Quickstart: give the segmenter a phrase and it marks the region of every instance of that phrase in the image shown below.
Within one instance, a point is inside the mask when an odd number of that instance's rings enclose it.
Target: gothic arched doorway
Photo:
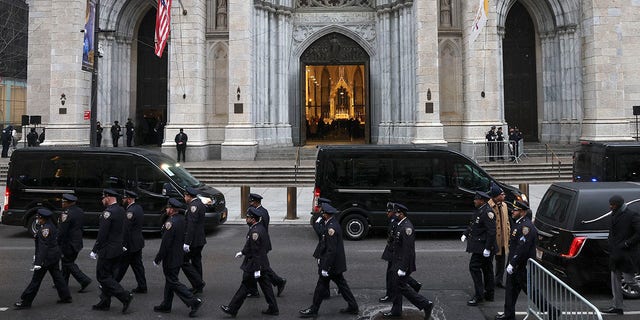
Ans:
[[[535,28],[531,17],[524,6],[516,1],[508,13],[505,25],[505,36],[503,40],[503,60],[505,119],[510,128],[516,127],[523,133],[525,141],[538,141],[537,93],[535,43]]]
[[[361,144],[370,142],[370,121],[368,84],[369,66],[369,56],[360,45],[348,37],[339,33],[330,33],[317,40],[305,50],[300,59],[301,91],[301,144]]]

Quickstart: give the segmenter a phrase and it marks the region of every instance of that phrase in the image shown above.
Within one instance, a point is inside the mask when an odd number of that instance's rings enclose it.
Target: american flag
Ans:
[[[158,57],[162,57],[163,52],[166,45],[167,41],[170,31],[170,11],[172,3],[172,0],[158,0],[158,4],[156,20],[155,33],[155,53]]]

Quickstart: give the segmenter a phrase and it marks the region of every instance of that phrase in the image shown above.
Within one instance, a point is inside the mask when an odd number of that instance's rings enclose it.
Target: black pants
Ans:
[[[131,147],[132,146],[133,134],[127,134],[127,138],[126,143],[127,143],[127,147]]]
[[[113,146],[114,147],[118,147],[118,144],[119,136],[112,136]]]
[[[99,147],[101,146],[102,136],[101,134],[97,134],[96,137],[96,146]]]
[[[83,273],[75,262],[76,258],[77,260],[78,252],[71,250],[65,250],[64,254],[61,259],[62,265],[62,274],[65,281],[68,285],[70,275],[72,275],[78,283],[79,283],[83,286],[88,284],[92,280],[84,273]]]
[[[71,297],[68,287],[59,268],[58,262],[47,266],[42,266],[42,268],[33,272],[32,280],[21,295],[21,300],[26,304],[31,305],[37,294],[43,279],[47,272],[51,275],[59,297],[61,299],[67,299]]]
[[[10,144],[8,143],[4,143],[2,144],[2,148],[1,157],[3,158],[7,158],[8,156],[8,152]]]
[[[408,272],[406,276],[401,277],[397,275],[397,268],[394,278],[393,304],[390,312],[394,315],[399,316],[402,314],[402,302],[403,296],[407,298],[414,306],[421,310],[425,308],[429,303],[430,301],[426,298],[413,290],[408,284],[408,278],[410,275]]]
[[[343,298],[347,303],[349,308],[358,309],[358,305],[342,273],[338,274],[329,274],[328,278],[320,275],[314,292],[313,301],[311,308],[313,311],[317,313],[322,302],[325,297],[330,285],[330,281],[333,281],[337,286],[339,291]]]
[[[184,254],[184,261],[182,267],[184,273],[193,288],[197,289],[201,289],[205,284],[203,280],[202,271],[202,258],[201,253],[203,249],[203,246],[193,247],[192,245],[189,252]]]
[[[281,277],[275,273],[272,268],[268,267],[262,271],[262,272],[264,276],[268,277],[270,282],[271,282],[272,286],[276,286],[278,287],[284,284],[285,279]],[[258,293],[257,288],[257,282],[254,282],[253,285],[248,288],[249,289],[249,293],[257,294]]]
[[[271,280],[268,276],[263,275],[257,279],[254,278],[253,273],[247,272],[243,272],[243,276],[241,284],[229,303],[229,307],[232,313],[237,313],[247,296],[251,287],[255,287],[259,284],[268,306],[268,309],[272,311],[279,311],[273,290]]]
[[[486,144],[488,144],[489,157],[489,161],[495,161],[495,157],[496,149],[495,143],[494,141],[490,141]]]
[[[163,266],[163,272],[165,276],[165,280],[164,297],[162,302],[160,306],[166,309],[171,309],[173,300],[174,294],[178,296],[187,306],[191,307],[195,304],[197,300],[188,288],[183,284],[179,280],[179,275],[180,267],[168,268]]]
[[[386,296],[390,297],[392,301],[394,292],[393,288],[394,286],[394,274],[397,275],[397,270],[392,269],[391,261],[388,261],[388,264],[386,272]],[[407,283],[414,291],[418,292],[421,286],[421,284],[409,275],[406,275]]]
[[[503,255],[495,255],[495,284],[503,284],[503,280],[505,271],[506,264],[505,257],[504,253],[506,253],[505,248],[502,249]]]
[[[129,292],[123,289],[123,288],[115,278],[114,274],[118,269],[120,257],[113,258],[109,259],[98,256],[96,277],[101,286],[100,305],[110,305],[111,297],[114,296],[122,302],[129,300]]]
[[[505,303],[504,307],[505,319],[515,319],[515,308],[516,304],[520,291],[523,291],[526,295],[527,291],[527,281],[526,268],[515,268],[513,274],[507,274],[506,282]]]
[[[181,154],[182,156],[182,161],[185,162],[186,162],[185,154],[186,152],[186,144],[178,144],[177,146],[176,144],[177,152],[177,161],[179,162],[181,158]]]
[[[145,274],[145,270],[142,259],[142,249],[135,252],[131,252],[129,251],[124,252],[121,258],[118,270],[115,274],[116,281],[120,282],[123,278],[127,271],[130,265],[134,273],[137,284],[137,288],[142,289],[147,289],[147,286]]]
[[[474,296],[479,299],[488,298],[494,298],[494,289],[495,285],[494,281],[493,264],[493,257],[485,257],[480,253],[472,253],[469,265],[469,269],[474,285]]]

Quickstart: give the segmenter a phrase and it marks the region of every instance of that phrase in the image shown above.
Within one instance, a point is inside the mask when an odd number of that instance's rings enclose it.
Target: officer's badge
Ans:
[[[61,215],[61,221],[64,222],[65,222],[68,216],[68,214],[64,213]]]
[[[194,213],[196,212],[197,208],[196,206],[191,206],[190,209],[191,212]]]
[[[251,236],[254,241],[257,241],[259,237],[259,234],[254,232]]]
[[[530,231],[530,228],[525,226],[522,229],[522,231],[523,235],[527,235]]]
[[[512,233],[512,236],[515,236],[517,232],[517,231],[515,228]]]
[[[410,236],[412,234],[413,230],[410,228],[406,228],[405,231],[408,236]]]
[[[328,231],[329,236],[333,236],[335,234],[335,230],[333,228],[329,228]]]
[[[50,233],[48,228],[43,228],[41,231],[42,234],[44,238],[48,237],[49,233]]]
[[[165,230],[170,230],[172,226],[172,223],[170,221],[166,221],[168,222],[165,222],[164,226]]]
[[[476,219],[475,223],[479,223],[480,221],[480,217],[476,217]]]
[[[133,213],[131,212],[127,212],[127,213],[126,215],[127,219],[131,220],[133,217]]]
[[[103,213],[103,217],[104,219],[108,219],[110,216],[110,212],[108,211],[104,211]]]
[[[494,219],[495,218],[495,214],[492,212],[488,212],[488,216],[490,219]]]

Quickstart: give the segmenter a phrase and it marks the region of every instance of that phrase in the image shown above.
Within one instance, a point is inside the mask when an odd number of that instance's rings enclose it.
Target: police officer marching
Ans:
[[[325,222],[322,214],[320,214],[313,224],[312,226],[318,237],[319,241],[322,240],[323,235],[325,230]],[[317,206],[321,208],[323,203],[331,205],[331,200],[325,198],[319,197],[317,200]],[[327,286],[325,291],[322,295],[323,299],[330,299],[331,295],[329,286]],[[320,259],[320,251],[322,248],[321,246],[317,246],[313,254],[313,258]]]
[[[262,311],[262,314],[271,315],[278,315],[279,311],[272,287],[271,277],[266,274],[270,270],[268,256],[270,241],[265,226],[260,222],[261,214],[260,210],[254,207],[250,207],[247,212],[246,217],[246,222],[249,227],[244,248],[239,252],[235,254],[236,258],[240,257],[244,257],[241,267],[243,274],[241,285],[232,298],[229,304],[220,306],[221,310],[225,313],[235,317],[238,311],[246,298],[250,288],[255,287],[259,284],[268,305],[267,309]]]
[[[35,252],[32,269],[33,273],[32,280],[21,295],[20,300],[13,305],[16,310],[30,308],[38,292],[42,280],[48,271],[54,282],[59,298],[58,303],[71,303],[72,301],[68,287],[59,268],[60,257],[61,253],[56,239],[58,234],[57,229],[51,218],[53,214],[50,210],[43,208],[39,208],[36,215],[37,223],[41,226],[35,236]]]
[[[97,273],[96,277],[101,286],[100,302],[92,306],[92,310],[107,311],[110,309],[111,297],[114,296],[123,303],[122,314],[126,313],[133,298],[133,294],[123,289],[113,275],[117,270],[123,251],[123,234],[125,214],[123,209],[117,202],[118,193],[111,189],[103,189],[102,203],[106,207],[99,219],[99,229],[96,241],[90,255],[91,259],[97,259]]]
[[[160,305],[153,307],[155,312],[170,313],[172,308],[172,303],[174,294],[178,296],[185,304],[191,308],[189,317],[195,317],[198,310],[203,303],[201,299],[195,298],[192,292],[183,284],[179,281],[179,272],[184,260],[185,253],[183,249],[186,226],[185,217],[179,213],[184,206],[179,200],[172,198],[168,202],[166,209],[168,217],[162,228],[162,239],[160,247],[154,261],[155,267],[162,263],[163,272],[165,276],[165,283],[164,298]]]
[[[71,194],[63,194],[61,204],[63,211],[59,218],[58,226],[59,230],[57,241],[61,251],[62,255],[61,259],[62,263],[62,273],[66,283],[68,284],[70,274],[80,283],[81,287],[78,292],[83,292],[92,281],[85,273],[83,273],[75,262],[80,251],[83,247],[83,221],[84,211],[76,205],[77,197]]]
[[[142,259],[142,250],[144,247],[144,238],[142,232],[142,228],[144,224],[144,209],[135,201],[138,196],[134,191],[125,190],[122,199],[123,206],[125,206],[124,232],[123,253],[118,272],[117,271],[115,278],[119,283],[123,278],[130,265],[134,273],[137,284],[137,287],[131,291],[135,293],[147,293],[147,286],[144,265]]]
[[[494,297],[493,253],[495,250],[496,236],[495,215],[487,203],[490,198],[485,192],[477,191],[474,198],[474,205],[476,208],[472,216],[469,226],[460,239],[467,242],[466,252],[471,253],[469,268],[474,285],[474,295],[471,300],[467,301],[467,305],[472,306],[476,306],[484,300],[493,301]]]
[[[192,286],[193,294],[202,293],[205,283],[203,280],[202,263],[202,251],[206,241],[204,227],[204,222],[206,207],[197,196],[199,192],[197,189],[188,186],[184,195],[184,199],[187,204],[186,219],[186,232],[183,247],[185,254],[182,269]]]

